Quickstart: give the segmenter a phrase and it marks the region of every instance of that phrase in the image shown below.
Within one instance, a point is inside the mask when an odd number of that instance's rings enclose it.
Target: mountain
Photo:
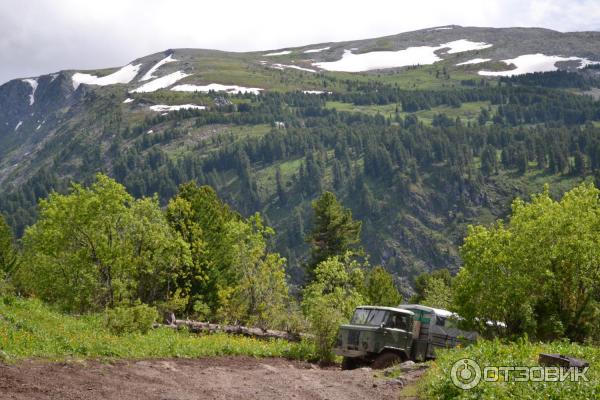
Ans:
[[[477,28],[451,25],[378,38],[245,53],[192,49],[171,49],[131,61],[123,67],[85,71],[66,70],[47,75],[11,80],[0,87],[0,209],[20,235],[35,219],[35,204],[52,190],[65,191],[70,181],[89,181],[98,170],[115,177],[137,196],[158,194],[164,204],[175,192],[178,184],[193,179],[216,187],[219,193],[243,213],[263,212],[278,232],[274,245],[290,260],[290,274],[301,280],[300,264],[308,252],[303,238],[310,227],[310,203],[322,190],[334,190],[364,223],[363,242],[374,262],[384,264],[404,279],[420,272],[443,267],[454,269],[461,263],[456,251],[468,223],[488,223],[508,212],[511,199],[537,191],[548,181],[556,193],[597,172],[598,104],[591,96],[600,93],[600,32],[563,33],[537,28]]]

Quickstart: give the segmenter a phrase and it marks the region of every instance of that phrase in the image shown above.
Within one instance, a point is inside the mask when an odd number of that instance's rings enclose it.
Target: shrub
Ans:
[[[364,281],[364,276],[360,265],[356,262],[350,260],[348,255],[341,257],[334,257],[320,263],[314,271],[315,279],[305,290],[302,307],[310,326],[310,330],[314,337],[317,353],[321,361],[326,362],[332,361],[334,357],[332,351],[340,324],[347,322],[352,314],[354,308],[364,301],[359,291]]]
[[[189,300],[189,296],[184,295],[181,289],[177,288],[175,292],[171,295],[167,301],[156,303],[157,309],[160,315],[164,315],[166,313],[173,313],[177,316],[182,316],[187,315],[185,311]]]
[[[14,294],[15,292],[13,285],[8,282],[0,280],[0,296],[10,296]]]
[[[307,315],[310,325],[310,331],[314,336],[315,349],[320,361],[326,363],[333,361],[334,357],[332,350],[334,346],[339,327],[342,323],[346,323],[348,319],[344,313],[340,311],[338,307],[340,296],[335,299],[331,296],[321,296],[311,298]]]
[[[156,308],[143,304],[139,304],[129,307],[117,307],[113,309],[110,309],[105,312],[105,326],[112,332],[116,334],[121,334],[137,332],[144,333],[148,332],[157,318],[158,314]]]

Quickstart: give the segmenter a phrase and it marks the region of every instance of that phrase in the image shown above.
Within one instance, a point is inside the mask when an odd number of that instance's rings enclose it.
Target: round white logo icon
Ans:
[[[461,359],[454,363],[451,372],[451,378],[454,385],[464,390],[468,390],[473,388],[479,384],[482,378],[482,374],[481,369],[475,361],[471,359]]]

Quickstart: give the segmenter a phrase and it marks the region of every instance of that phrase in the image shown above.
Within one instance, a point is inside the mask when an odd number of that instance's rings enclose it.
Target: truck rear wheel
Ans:
[[[358,364],[356,359],[351,357],[343,357],[342,364],[341,363],[342,370],[351,370],[357,368],[357,366]]]
[[[399,354],[389,351],[382,353],[376,358],[372,364],[372,369],[384,369],[400,363],[404,360]]]

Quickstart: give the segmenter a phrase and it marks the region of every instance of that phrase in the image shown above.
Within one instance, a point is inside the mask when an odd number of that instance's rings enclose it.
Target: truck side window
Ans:
[[[405,317],[397,314],[392,314],[390,320],[390,324],[389,324],[391,328],[406,330],[408,329],[408,325]]]

